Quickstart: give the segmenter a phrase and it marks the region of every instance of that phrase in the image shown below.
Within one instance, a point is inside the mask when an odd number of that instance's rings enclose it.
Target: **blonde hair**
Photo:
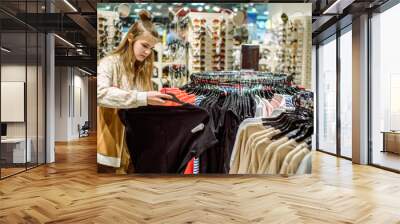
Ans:
[[[139,36],[144,34],[148,34],[152,36],[157,39],[159,39],[159,36],[151,20],[151,15],[147,10],[143,10],[139,12],[139,20],[134,23],[130,28],[126,34],[124,38],[117,47],[111,54],[116,54],[120,56],[122,60],[121,62],[125,71],[126,72],[122,73],[128,75],[128,79],[131,85],[133,85],[140,90],[153,90],[153,87],[151,79],[153,70],[154,53],[153,52],[142,62],[137,61],[134,54],[134,43],[138,40]],[[133,38],[133,41],[129,41],[129,38]],[[131,33],[133,36],[129,37]]]

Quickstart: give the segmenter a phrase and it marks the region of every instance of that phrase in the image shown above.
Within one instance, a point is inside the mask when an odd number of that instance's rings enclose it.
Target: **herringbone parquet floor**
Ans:
[[[218,176],[196,177],[156,176],[115,176],[108,174],[97,174],[96,161],[95,138],[87,138],[80,141],[57,145],[56,163],[40,167],[7,179],[0,181],[0,223],[211,223],[361,223],[400,223],[400,175],[367,166],[352,165],[350,161],[345,160],[321,153],[315,152],[313,159],[313,175],[287,177],[269,176]]]

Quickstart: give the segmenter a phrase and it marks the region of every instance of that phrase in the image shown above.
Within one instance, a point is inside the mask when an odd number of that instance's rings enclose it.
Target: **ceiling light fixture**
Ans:
[[[89,72],[78,67],[78,71],[79,70],[82,72],[91,76],[92,74]]]
[[[64,0],[65,3],[72,9],[76,12],[78,12],[78,11],[68,0]]]
[[[343,13],[343,9],[347,8],[348,6],[352,4],[355,0],[337,0],[325,10],[324,11],[322,14],[341,14]]]
[[[215,6],[213,8],[214,11],[219,12],[221,9],[219,7]]]
[[[203,7],[198,7],[197,10],[199,11],[203,11]]]
[[[6,48],[2,47],[0,49],[5,52],[8,53],[10,53],[12,51]]]
[[[60,36],[56,34],[53,35],[68,45],[74,48],[76,47],[76,46],[65,39]]]

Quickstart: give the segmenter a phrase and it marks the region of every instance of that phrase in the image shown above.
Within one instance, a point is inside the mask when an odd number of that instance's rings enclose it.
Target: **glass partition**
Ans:
[[[336,135],[337,131],[336,120],[336,99],[337,95],[336,86],[336,42],[335,35],[319,46],[318,51],[318,109],[318,150],[336,154]]]

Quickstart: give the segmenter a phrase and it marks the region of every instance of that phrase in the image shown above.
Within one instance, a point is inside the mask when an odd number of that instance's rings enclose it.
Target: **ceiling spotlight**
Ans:
[[[78,11],[68,0],[64,0],[64,1],[73,11],[78,12]]]
[[[147,9],[149,11],[153,10],[152,9],[152,6],[148,6]]]
[[[336,0],[338,1],[334,1],[333,4],[332,4],[321,14],[327,14],[331,13],[332,14],[341,14],[343,10],[341,8],[346,6],[347,7],[350,2],[351,5],[351,1]]]
[[[78,67],[78,71],[79,70],[84,73],[89,75],[93,75],[87,71],[82,69]]]
[[[169,12],[170,11],[173,11],[173,7],[168,7]]]
[[[184,11],[188,11],[190,9],[188,7],[184,7],[183,9]]]
[[[75,48],[75,45],[74,45],[65,39],[60,36],[56,34],[53,35],[68,45],[74,48]]]
[[[199,11],[203,11],[203,7],[198,7],[197,10]]]
[[[3,51],[7,53],[10,53],[12,51],[4,47],[1,47],[1,49],[0,47],[1,51]]]
[[[106,10],[110,10],[111,8],[112,7],[108,5],[105,7]]]
[[[219,7],[215,6],[213,8],[214,11],[219,12],[221,9]]]
[[[203,8],[205,8],[205,10],[209,10],[211,8],[209,7],[211,6],[207,5]]]
[[[236,8],[233,8],[234,13],[235,12],[238,12],[238,8],[234,7]]]

